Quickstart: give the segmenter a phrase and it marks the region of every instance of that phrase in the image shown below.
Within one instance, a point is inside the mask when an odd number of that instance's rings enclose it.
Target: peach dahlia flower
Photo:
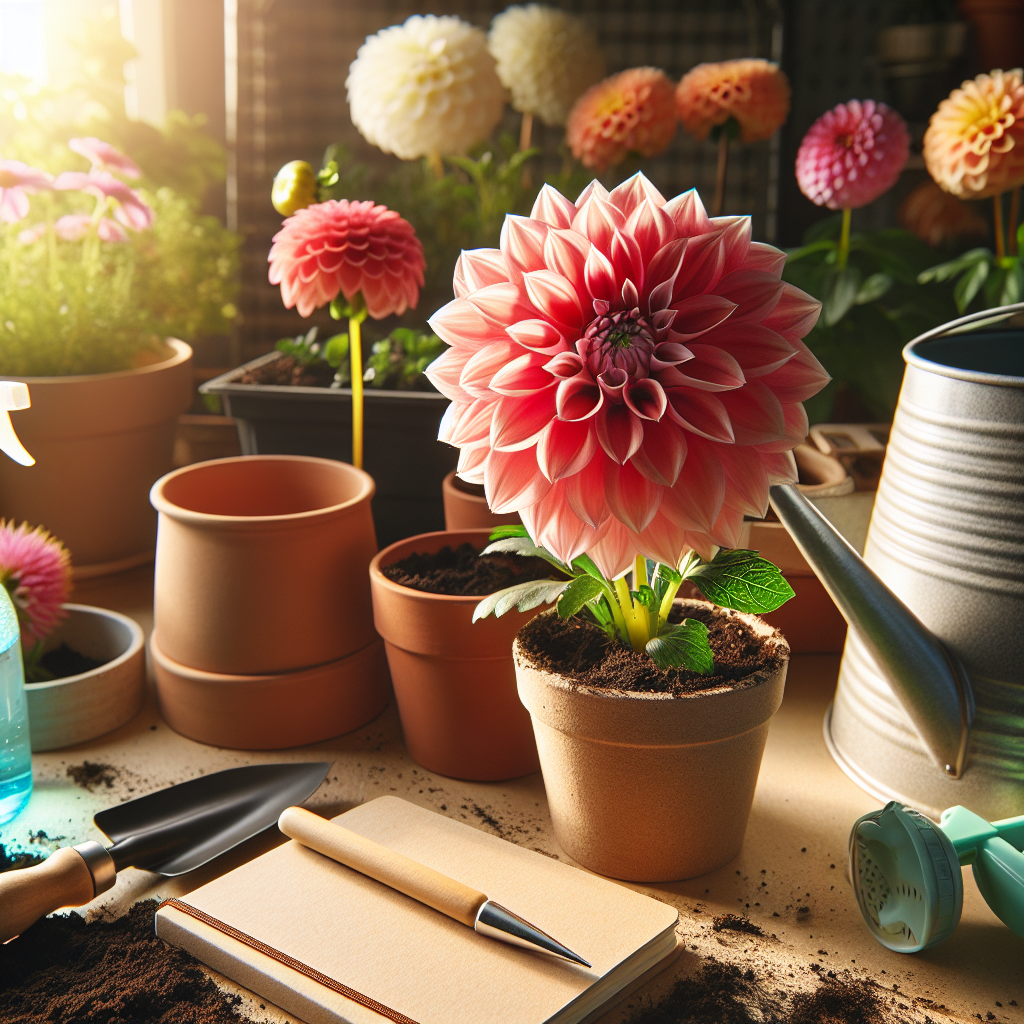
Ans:
[[[738,59],[715,63],[703,63],[695,67],[682,78],[674,94],[678,114],[683,127],[699,141],[705,140],[713,128],[724,124],[732,116],[740,126],[742,142],[766,141],[784,122],[790,107],[790,89],[787,77],[775,63],[760,59]]]
[[[1005,72],[999,70],[979,75],[972,81],[966,81],[941,103],[931,119],[923,140],[923,150],[926,166],[933,179],[946,191],[965,199],[979,199],[996,195],[1024,184],[1024,81],[1021,68]]]
[[[637,553],[674,566],[688,547],[708,555],[712,545],[737,546],[744,514],[764,515],[770,483],[796,480],[791,449],[806,437],[807,421],[801,402],[819,392],[829,377],[801,340],[816,322],[820,303],[779,279],[786,256],[774,247],[751,241],[749,217],[708,218],[694,189],[667,202],[641,173],[609,192],[594,181],[574,204],[548,185],[541,190],[530,217],[507,216],[499,248],[463,252],[455,270],[455,299],[430,318],[431,326],[451,347],[426,370],[429,380],[451,400],[438,437],[460,449],[459,474],[483,485],[493,512],[519,512],[532,537],[567,563],[585,551],[609,578],[623,574]]]
[[[280,284],[285,308],[297,307],[301,317],[309,316],[314,309],[332,302],[341,292],[349,302],[360,292],[371,317],[378,320],[416,306],[424,279],[425,262],[422,246],[411,224],[396,212],[371,202],[330,201],[302,208],[286,219],[275,237],[268,257],[270,284]]]
[[[629,153],[635,152],[644,157],[656,156],[667,148],[676,130],[677,120],[672,83],[662,71],[652,67],[638,67],[610,76],[587,90],[575,103],[567,121],[566,138],[574,156],[586,166],[601,172],[623,161]]]

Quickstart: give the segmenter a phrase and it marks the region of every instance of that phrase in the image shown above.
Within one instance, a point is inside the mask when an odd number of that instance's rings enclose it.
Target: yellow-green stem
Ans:
[[[439,153],[433,152],[427,156],[428,163],[436,179],[441,179],[444,175],[444,168],[442,159]]]
[[[682,582],[681,580],[677,583],[671,583],[662,600],[659,610],[659,617],[661,621],[667,621],[670,612],[674,601]]]
[[[643,586],[649,584],[647,573],[646,558],[642,555],[637,555],[635,559],[634,568],[634,590],[638,591]]]
[[[998,259],[1002,259],[1005,254],[1005,244],[1002,211],[1002,192],[993,196],[994,210],[995,244],[995,254]]]
[[[620,577],[613,582],[623,614],[630,642],[635,651],[641,652],[645,650],[647,638],[645,632],[644,626],[638,619],[633,601],[624,577]]]
[[[350,360],[352,401],[352,464],[357,468],[363,468],[363,379],[361,345],[361,326],[359,317],[349,317]]]
[[[837,260],[838,269],[842,270],[846,267],[848,259],[850,242],[850,238],[851,216],[852,212],[851,208],[844,208],[842,211],[842,221],[840,241]]]

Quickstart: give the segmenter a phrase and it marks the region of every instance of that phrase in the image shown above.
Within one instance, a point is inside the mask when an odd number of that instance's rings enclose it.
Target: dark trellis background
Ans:
[[[246,359],[269,349],[277,339],[329,320],[320,312],[308,322],[282,307],[278,290],[266,283],[266,257],[280,219],[268,201],[275,170],[290,159],[306,159],[317,166],[327,145],[340,141],[360,160],[382,170],[398,162],[365,142],[350,122],[344,84],[348,68],[365,36],[416,13],[456,14],[486,29],[493,15],[506,7],[509,0],[234,0],[224,6],[236,19],[226,30],[237,39],[237,74],[228,66],[229,96],[233,79],[238,85],[235,110],[228,109],[228,136],[233,168],[229,185],[229,217],[244,234],[240,327],[233,357]],[[660,67],[676,80],[698,62],[748,56],[780,58],[793,86],[793,108],[788,122],[771,143],[733,148],[725,210],[753,214],[754,236],[783,245],[797,245],[807,227],[826,214],[799,194],[792,171],[796,151],[807,128],[825,109],[855,97],[889,99],[876,57],[878,32],[887,25],[902,21],[918,0],[644,0],[547,0],[584,16],[597,33],[606,54],[609,73],[644,64]],[[664,156],[643,162],[643,169],[667,196],[695,185],[708,202],[714,185],[716,152],[713,143],[699,144],[680,131]],[[925,175],[918,155],[894,192],[855,214],[855,228],[891,225],[898,200]],[[534,140],[543,148],[543,169],[560,167],[563,131],[535,124]],[[604,180],[611,185],[636,170],[636,164],[614,169]],[[510,110],[502,129],[517,133],[519,117]],[[918,141],[926,125],[911,122],[912,133]],[[936,11],[953,3],[935,0]],[[421,309],[424,321],[433,310]]]

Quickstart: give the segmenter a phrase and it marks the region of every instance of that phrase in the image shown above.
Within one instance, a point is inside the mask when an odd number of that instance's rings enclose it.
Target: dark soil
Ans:
[[[727,686],[756,672],[768,672],[777,666],[778,656],[767,641],[753,632],[733,611],[719,608],[689,607],[687,617],[707,624],[714,661],[714,674],[701,675],[682,668],[660,670],[647,654],[640,654],[614,640],[595,624],[578,617],[562,620],[552,613],[542,614],[523,627],[517,637],[523,652],[539,667],[564,675],[581,686],[632,692],[670,693],[676,696]],[[669,621],[679,621],[681,614],[677,606]]]
[[[323,360],[319,360],[311,364],[301,364],[293,356],[284,355],[258,367],[247,370],[234,379],[234,383],[261,385],[278,385],[328,388],[333,382],[336,370]]]
[[[156,900],[136,904],[127,915],[115,921],[98,921],[88,924],[77,914],[42,919],[17,938],[0,947],[0,1017],[6,1024],[236,1024],[245,1019],[237,1010],[241,997],[223,994],[192,956],[154,936]]]
[[[90,791],[102,786],[111,789],[120,776],[120,770],[109,764],[85,761],[81,764],[68,766],[66,773],[77,785]]]
[[[90,671],[102,666],[105,662],[82,654],[62,642],[59,646],[48,652],[41,657],[39,663],[41,667],[51,674],[54,679],[60,679]]]
[[[656,1005],[644,1008],[629,1019],[628,1024],[889,1024],[893,1019],[869,983],[849,976],[821,979],[815,992],[794,994],[787,1007],[781,996],[772,994],[752,971],[708,960],[697,974],[679,979],[666,997]]]
[[[764,935],[763,930],[744,916],[731,914],[713,917],[713,930],[719,932],[724,930],[740,932],[760,936]]]
[[[45,855],[0,844],[0,872],[15,869],[31,867],[40,863],[45,859]]]
[[[458,596],[473,596],[484,597],[519,583],[550,578],[559,576],[557,570],[543,559],[500,553],[482,555],[468,542],[453,550],[449,545],[432,554],[412,554],[397,562],[382,567],[383,574],[392,581],[402,586],[430,593]]]

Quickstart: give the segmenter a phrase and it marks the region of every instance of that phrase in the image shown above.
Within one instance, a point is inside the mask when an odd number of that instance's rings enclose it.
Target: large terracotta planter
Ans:
[[[32,748],[36,752],[62,748],[87,741],[106,734],[130,721],[142,707],[145,696],[145,639],[141,627],[129,617],[110,610],[77,604],[66,604],[67,617],[47,639],[45,648],[50,650],[65,642],[79,653],[103,662],[96,669],[46,682],[28,684],[25,688]]]
[[[11,413],[12,424],[37,464],[25,468],[7,459],[0,460],[0,516],[44,526],[61,539],[71,552],[76,576],[84,577],[122,570],[152,559],[156,534],[156,516],[148,502],[149,489],[158,478],[171,469],[177,419],[190,405],[192,393],[192,350],[185,342],[168,340],[173,355],[161,362],[128,371],[94,375],[14,378],[29,384],[31,408]]]
[[[244,456],[195,464],[169,473],[152,487],[152,504],[160,512],[154,600],[155,632],[161,652],[175,662],[203,672],[262,676],[326,664],[359,651],[375,640],[366,570],[377,548],[369,503],[375,486],[367,473],[335,460],[293,456]]]
[[[413,553],[432,553],[468,542],[481,549],[486,546],[489,530],[427,533],[400,541],[382,550],[369,566],[375,626],[383,638],[406,743],[412,757],[429,770],[451,777],[484,781],[513,778],[538,770],[538,759],[529,716],[517,697],[511,646],[516,633],[535,613],[513,613],[472,623],[473,610],[482,598],[430,594],[395,584],[380,569]]]
[[[532,716],[556,839],[566,852],[586,868],[619,879],[642,882],[679,880],[705,874],[727,863],[740,851],[770,721],[781,704],[790,648],[779,633],[755,617],[731,611],[768,640],[783,660],[779,668],[754,673],[735,686],[680,697],[579,687],[562,676],[534,667],[516,642],[514,653],[520,698]],[[707,602],[682,601],[685,607]]]
[[[453,469],[443,480],[442,489],[446,530],[450,531],[472,529],[492,529],[499,525],[521,523],[518,513],[498,514],[491,512],[484,495],[482,486],[469,484],[461,480]]]

